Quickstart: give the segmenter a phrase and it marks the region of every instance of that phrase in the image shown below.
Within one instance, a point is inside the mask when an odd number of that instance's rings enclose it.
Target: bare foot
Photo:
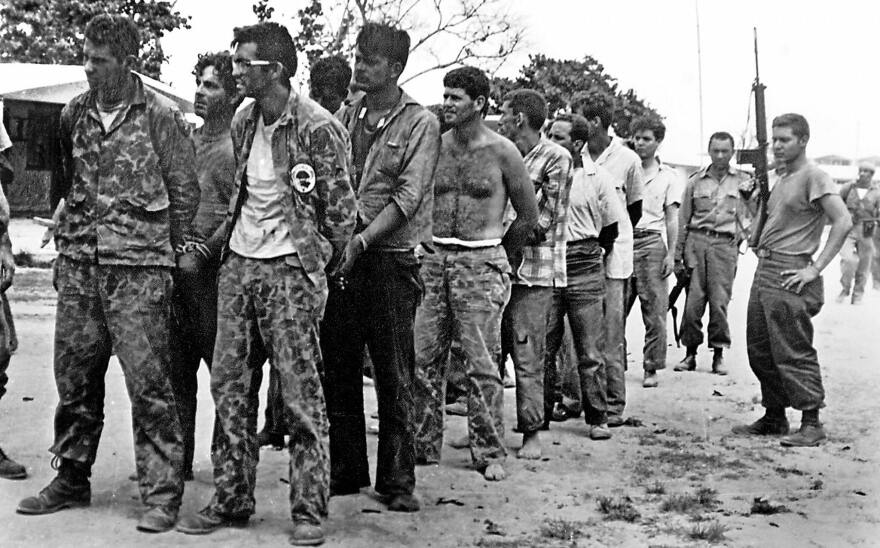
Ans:
[[[522,446],[517,453],[517,457],[522,459],[535,460],[540,459],[542,455],[542,450],[538,431],[523,434],[523,442]]]
[[[447,445],[453,448],[458,449],[466,449],[470,447],[469,436],[466,434],[458,438],[452,438],[447,441]]]
[[[484,478],[488,481],[500,481],[506,478],[506,473],[503,467],[498,463],[494,463],[488,465],[483,472]]]

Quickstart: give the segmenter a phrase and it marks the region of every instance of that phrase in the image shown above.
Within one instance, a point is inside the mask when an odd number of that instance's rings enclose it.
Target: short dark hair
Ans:
[[[660,118],[655,116],[642,116],[634,119],[630,125],[630,134],[634,136],[636,132],[643,131],[651,131],[655,140],[660,141],[664,140],[665,137],[666,127]]]
[[[197,78],[201,78],[203,72],[208,66],[213,66],[223,88],[227,95],[232,96],[237,95],[237,85],[232,73],[231,53],[224,51],[218,52],[210,52],[198,55],[198,59],[194,67],[193,74]]]
[[[348,87],[352,77],[352,71],[347,60],[343,57],[339,55],[319,58],[311,67],[310,72],[310,85],[312,88],[319,87],[326,87],[335,91],[340,95],[344,97],[347,93]]]
[[[571,125],[570,136],[572,141],[587,141],[589,136],[589,127],[587,119],[578,114],[570,113],[563,113],[556,116],[553,122],[566,122]]]
[[[786,113],[773,118],[772,127],[789,127],[797,138],[810,137],[810,130],[808,122],[804,116],[796,113]]]
[[[469,97],[473,100],[481,96],[486,100],[481,113],[487,112],[490,93],[490,86],[488,78],[483,70],[473,67],[466,66],[449,71],[444,77],[443,82],[444,87],[463,89]]]
[[[582,115],[588,120],[598,117],[603,128],[607,130],[610,127],[613,120],[614,106],[613,100],[605,94],[600,92],[577,92],[571,97],[570,106],[572,112]]]
[[[732,147],[735,147],[735,142],[733,137],[730,133],[723,131],[719,131],[712,134],[709,139],[708,143],[710,144],[714,140],[722,140],[720,141],[726,140],[730,142]]]
[[[536,131],[540,131],[548,115],[548,108],[546,100],[542,94],[534,90],[522,88],[511,91],[504,96],[503,102],[508,102],[510,107],[515,114],[524,113],[530,127]]]
[[[407,64],[411,42],[409,34],[405,31],[384,23],[366,22],[357,36],[356,45],[362,52],[368,55],[379,55],[386,58],[391,62],[400,62],[403,68]]]
[[[234,47],[241,44],[252,43],[256,44],[258,59],[267,61],[280,63],[284,69],[287,78],[294,77],[297,67],[297,50],[290,34],[286,27],[274,22],[263,22],[253,25],[234,28],[233,33],[234,37],[230,45]]]
[[[137,56],[141,44],[139,32],[134,22],[127,16],[116,14],[100,14],[93,17],[88,23],[83,36],[97,46],[108,46],[111,54],[119,60],[123,60],[127,55]]]

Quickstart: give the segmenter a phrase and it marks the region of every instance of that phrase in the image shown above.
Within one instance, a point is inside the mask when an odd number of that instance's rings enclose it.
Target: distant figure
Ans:
[[[792,407],[803,412],[799,431],[780,440],[783,446],[816,446],[827,437],[819,418],[819,409],[824,406],[824,393],[819,362],[813,343],[814,332],[811,318],[819,312],[824,302],[824,287],[820,272],[834,259],[853,224],[832,178],[806,159],[806,148],[811,134],[805,117],[798,114],[784,114],[774,119],[772,125],[772,148],[779,166],[773,176],[775,180],[766,206],[768,214],[763,228],[758,235],[756,253],[759,259],[748,303],[746,332],[749,363],[760,383],[765,414],[752,424],[735,426],[733,432],[740,435],[760,436],[789,434],[786,407]],[[826,218],[831,220],[829,236],[819,256],[814,261],[813,256],[820,247]]]
[[[349,93],[348,89],[352,76],[352,71],[346,59],[341,56],[319,58],[311,68],[309,84],[310,88],[310,97],[331,113],[336,113],[345,100]]]
[[[854,226],[845,241],[840,253],[841,281],[842,288],[836,302],[844,302],[852,292],[851,303],[856,305],[861,303],[864,293],[868,275],[875,253],[874,237],[880,217],[880,189],[874,188],[871,183],[876,168],[871,164],[863,162],[859,167],[859,175],[856,181],[843,185],[840,189],[840,194],[852,218]]]
[[[681,324],[681,339],[686,347],[686,356],[674,367],[674,371],[693,371],[696,367],[697,348],[703,342],[702,319],[707,303],[709,308],[708,344],[713,350],[712,372],[719,375],[727,375],[727,370],[723,361],[723,352],[731,343],[727,312],[737,266],[739,242],[748,237],[747,231],[755,205],[752,198],[754,184],[749,175],[729,165],[734,153],[734,138],[727,132],[717,132],[710,137],[708,147],[711,164],[690,176],[682,198],[679,219],[679,235],[675,250],[675,272],[677,277],[689,280],[685,306]]]

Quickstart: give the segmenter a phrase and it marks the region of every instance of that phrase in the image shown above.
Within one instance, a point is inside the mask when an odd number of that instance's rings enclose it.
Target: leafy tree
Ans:
[[[131,17],[140,30],[142,43],[139,71],[158,80],[161,73],[161,65],[169,58],[164,54],[160,40],[166,33],[179,28],[189,28],[189,18],[174,10],[174,2],[138,0],[3,0],[0,4],[0,61],[8,62],[12,61],[37,63],[82,64],[82,36],[87,23],[93,16],[103,13],[123,14]]]
[[[357,32],[364,21],[386,22],[407,30],[413,39],[410,53],[423,52],[431,61],[401,82],[405,83],[427,73],[461,64],[472,64],[492,72],[502,65],[509,55],[520,47],[523,37],[523,28],[509,14],[504,0],[433,0],[429,2],[421,0],[317,0],[311,0],[306,8],[298,10],[295,18],[299,27],[298,47],[307,53],[310,62],[324,55],[351,54]],[[270,6],[271,0],[257,0],[253,7],[258,17],[272,18],[274,9]]]
[[[614,120],[612,124],[617,135],[624,137],[629,137],[629,125],[634,118],[645,115],[660,116],[657,112],[645,102],[631,88],[625,91],[621,90],[615,78],[605,72],[604,66],[591,56],[586,56],[581,60],[559,60],[538,54],[529,56],[529,63],[520,69],[520,73],[515,79],[495,77],[492,81],[492,98],[496,105],[500,105],[505,94],[513,89],[522,88],[530,88],[541,92],[547,100],[550,114],[571,109],[572,104],[597,95],[614,104]]]

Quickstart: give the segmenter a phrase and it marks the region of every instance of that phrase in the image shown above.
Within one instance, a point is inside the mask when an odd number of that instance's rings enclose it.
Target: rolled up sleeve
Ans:
[[[391,193],[391,200],[398,206],[405,217],[410,220],[418,210],[426,194],[433,192],[433,174],[438,161],[440,148],[440,138],[439,123],[434,115],[424,109],[420,114],[407,143],[404,160],[398,179],[398,184]]]

